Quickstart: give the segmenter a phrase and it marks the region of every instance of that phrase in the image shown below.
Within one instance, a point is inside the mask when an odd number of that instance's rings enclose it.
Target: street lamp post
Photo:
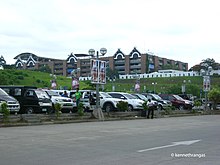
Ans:
[[[152,84],[154,88],[154,95],[156,91],[155,92],[155,87],[157,83],[158,82],[152,82]]]
[[[98,113],[98,118],[100,119],[104,119],[104,118],[100,105],[99,89],[99,80],[96,84],[96,109]],[[100,51],[101,55],[105,55],[107,53],[107,49],[105,48],[101,48]],[[93,56],[95,55],[95,51],[94,49],[90,49],[89,51],[89,55]],[[96,61],[99,61],[99,51],[96,51]],[[99,68],[98,71],[99,73]],[[98,72],[98,74],[97,77],[99,74]]]
[[[183,80],[182,89],[182,94],[186,94],[186,87],[187,81],[185,80]],[[189,85],[191,82],[191,80],[188,80]]]
[[[116,81],[116,77],[114,75],[114,77],[109,79],[112,83],[112,91],[115,91],[115,86],[114,82]]]
[[[210,66],[206,66],[205,69],[201,69],[201,71],[200,71],[203,76],[203,89],[205,93],[205,110],[207,110],[207,100],[208,102],[207,97],[208,92],[210,89],[210,85],[211,87],[210,80],[210,72],[212,71],[212,67]]]

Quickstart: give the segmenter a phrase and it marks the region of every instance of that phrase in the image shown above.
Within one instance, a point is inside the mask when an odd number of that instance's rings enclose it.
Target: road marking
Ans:
[[[146,149],[138,150],[137,152],[141,153],[142,152],[150,151],[159,149],[171,147],[181,145],[190,145],[200,141],[202,140],[192,140],[190,141],[184,141],[176,142],[172,142],[172,144],[168,145],[160,146]]]

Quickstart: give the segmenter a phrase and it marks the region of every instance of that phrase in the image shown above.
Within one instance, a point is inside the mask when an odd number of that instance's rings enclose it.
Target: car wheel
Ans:
[[[113,107],[112,104],[108,103],[104,106],[106,107],[104,108],[106,112],[108,112],[113,111]]]
[[[132,105],[128,105],[128,111],[133,111],[133,109]]]
[[[34,109],[32,107],[28,107],[27,109],[26,107],[26,113],[29,114],[33,114],[34,113]]]
[[[182,105],[180,105],[179,108],[179,110],[184,110],[184,106]]]
[[[53,107],[49,108],[48,107],[47,112],[48,114],[52,114],[54,111]]]
[[[157,108],[160,112],[163,108],[162,105],[158,105],[158,108]]]

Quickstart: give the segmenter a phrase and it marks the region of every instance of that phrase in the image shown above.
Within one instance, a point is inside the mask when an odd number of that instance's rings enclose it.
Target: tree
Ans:
[[[209,58],[202,60],[202,62],[200,64],[196,65],[189,69],[195,71],[200,71],[202,69],[207,69],[208,66],[211,66],[214,70],[218,70],[220,68],[220,64],[216,62],[215,61],[212,57],[212,59],[210,58]]]
[[[117,70],[113,70],[109,67],[107,67],[106,70],[106,76],[110,79],[119,78],[119,74]]]
[[[1,78],[0,85],[7,85],[8,83],[8,79],[7,75],[3,74],[5,73],[3,71],[0,75]]]
[[[181,86],[177,84],[175,85],[173,85],[168,88],[167,92],[171,94],[180,94],[181,92]]]
[[[51,73],[51,68],[47,65],[43,66],[41,66],[38,70],[42,72]]]
[[[214,88],[213,89],[209,91],[208,96],[209,100],[212,101],[213,101],[213,108],[216,109],[217,103],[220,103],[220,89]]]

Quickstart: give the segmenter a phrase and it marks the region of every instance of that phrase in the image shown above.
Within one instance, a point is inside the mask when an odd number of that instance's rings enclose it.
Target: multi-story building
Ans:
[[[126,55],[119,48],[113,56],[106,56],[100,57],[100,60],[106,61],[108,65],[112,70],[116,70],[120,75],[133,74],[138,74],[151,73],[159,70],[166,69],[174,69],[184,71],[188,71],[188,63],[172,60],[174,59],[169,59],[156,56],[150,53],[140,53],[135,47],[130,53]],[[44,57],[40,57],[31,53],[23,53],[13,58],[17,60],[15,64],[16,68],[25,69],[33,69],[37,70],[48,65],[51,70],[51,73],[57,75],[70,76],[72,71],[76,69],[80,72],[77,72],[78,76],[83,77],[90,77],[90,71],[91,73],[90,64],[91,56],[86,54],[75,54],[71,53],[66,60],[57,59]]]

